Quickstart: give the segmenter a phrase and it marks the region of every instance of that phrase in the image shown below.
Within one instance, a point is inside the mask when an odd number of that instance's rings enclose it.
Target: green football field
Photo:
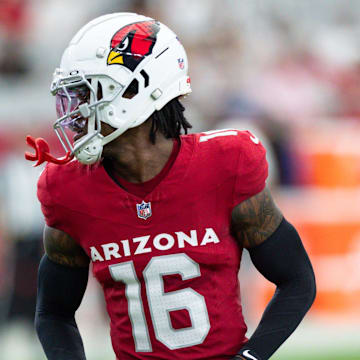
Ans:
[[[355,354],[351,355],[340,355],[320,356],[310,357],[306,355],[305,356],[285,357],[274,357],[271,359],[278,360],[360,360],[360,354],[355,355]]]
[[[281,356],[274,356],[270,359],[277,360],[360,360],[360,353],[356,354],[352,353],[353,354],[349,354],[345,352],[343,353],[339,352],[338,354],[330,354],[309,356],[308,354],[301,355],[297,355],[291,356],[293,355]]]

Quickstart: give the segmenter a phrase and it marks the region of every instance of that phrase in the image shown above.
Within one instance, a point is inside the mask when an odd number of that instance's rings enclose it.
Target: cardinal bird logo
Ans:
[[[151,54],[157,38],[157,34],[160,29],[160,24],[154,20],[149,21],[137,22],[126,26],[118,30],[111,39],[110,50],[107,60],[107,65],[115,65],[115,64],[124,66],[133,71],[145,57]]]

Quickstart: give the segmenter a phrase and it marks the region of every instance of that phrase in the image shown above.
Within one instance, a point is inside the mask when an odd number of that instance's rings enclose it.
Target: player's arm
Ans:
[[[63,232],[53,228],[46,226],[44,230],[44,242],[45,254],[40,263],[38,275],[38,290],[35,320],[35,325],[38,336],[48,359],[51,360],[85,360],[85,355],[82,340],[75,321],[74,315],[82,300],[87,285],[89,258],[82,249],[70,236]]]
[[[297,327],[314,301],[316,290],[314,273],[309,259],[295,228],[285,220],[282,214],[275,204],[269,191],[266,187],[262,192],[237,205],[233,210],[232,217],[232,226],[235,237],[249,251],[252,262],[261,274],[276,285],[276,291],[268,305],[257,328],[246,344],[239,352],[236,358],[265,360],[269,358]]]

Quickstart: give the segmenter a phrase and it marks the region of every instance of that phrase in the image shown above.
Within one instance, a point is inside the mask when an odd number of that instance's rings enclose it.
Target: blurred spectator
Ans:
[[[37,265],[42,254],[42,231],[43,221],[41,215],[40,208],[37,202],[34,190],[39,172],[34,170],[32,174],[28,174],[27,169],[28,165],[23,158],[23,154],[9,156],[1,169],[1,174],[2,204],[5,212],[3,218],[6,225],[6,236],[13,246],[13,253],[7,245],[7,252],[11,261],[7,259],[6,263],[11,266],[4,269],[6,272],[13,267],[14,271],[14,278],[13,291],[10,306],[9,319],[20,319],[24,321],[32,322],[33,318],[36,292],[36,273]]]
[[[27,33],[29,29],[29,17],[28,6],[29,4],[27,0],[0,0],[0,33],[1,37],[0,46],[0,73],[11,75],[22,75],[27,73],[29,69],[29,65],[24,54],[24,47],[27,37]]]

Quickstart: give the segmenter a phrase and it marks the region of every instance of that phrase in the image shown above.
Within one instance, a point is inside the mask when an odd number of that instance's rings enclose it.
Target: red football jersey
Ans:
[[[231,210],[239,203],[263,190],[267,176],[267,166],[265,150],[257,138],[250,133],[233,130],[222,130],[182,136],[179,153],[171,169],[158,185],[143,199],[127,192],[113,181],[102,166],[88,167],[73,161],[65,165],[48,164],[40,178],[38,185],[38,194],[47,224],[65,232],[78,242],[92,260],[94,275],[102,286],[111,322],[111,337],[114,350],[118,359],[204,359],[221,360],[230,358],[238,351],[246,340],[245,334],[247,329],[243,318],[240,300],[238,276],[242,250],[230,233]]]

